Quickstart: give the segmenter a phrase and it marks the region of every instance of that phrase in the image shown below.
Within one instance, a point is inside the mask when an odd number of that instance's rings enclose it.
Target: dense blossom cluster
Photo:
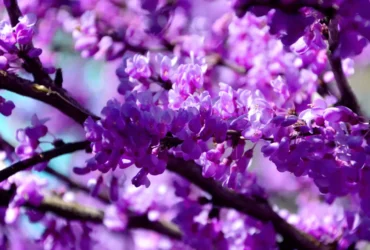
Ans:
[[[259,16],[264,15],[269,15],[268,22],[271,33],[280,37],[282,41],[285,45],[291,45],[301,38],[308,47],[325,48],[325,30],[329,27],[329,33],[332,25],[327,23],[328,20],[333,23],[333,27],[337,25],[340,31],[338,37],[338,49],[335,53],[343,58],[360,54],[364,48],[370,41],[369,33],[370,27],[368,23],[370,16],[366,10],[370,7],[370,2],[365,0],[353,1],[330,0],[318,1],[286,1],[280,0],[276,1],[242,0],[235,0],[234,7],[238,16],[243,16],[248,10]]]
[[[62,112],[84,128],[71,133],[70,123],[37,104],[33,107],[30,125],[16,131],[16,147],[0,139],[1,160],[10,167],[0,167],[0,249],[112,249],[211,249],[224,250],[307,249],[360,249],[362,244],[370,241],[370,125],[362,110],[350,104],[356,104],[346,77],[353,74],[356,63],[351,57],[361,54],[370,41],[370,0],[302,0],[298,1],[246,0],[225,1],[167,0],[118,1],[114,0],[40,1],[5,0],[1,8],[6,15],[0,23],[0,88],[39,100]],[[62,59],[58,55],[64,50],[75,52],[82,58],[95,59],[105,66],[117,69],[114,76],[104,72],[102,93],[96,98],[107,101],[99,116],[92,114],[96,106],[86,107],[98,100],[87,101],[90,94],[77,71],[69,72],[73,67],[55,68]],[[10,116],[16,105],[0,96],[0,114]],[[86,150],[70,159],[51,167],[49,160],[79,150]],[[48,134],[53,138],[47,151],[42,150]],[[64,143],[74,136],[86,140],[76,143]],[[67,132],[72,135],[50,135],[51,131]],[[69,176],[62,174],[65,166],[72,170]],[[55,37],[70,37],[71,44]],[[43,172],[54,177],[45,180]],[[39,119],[45,112],[50,119]],[[112,89],[118,92],[112,97]]]

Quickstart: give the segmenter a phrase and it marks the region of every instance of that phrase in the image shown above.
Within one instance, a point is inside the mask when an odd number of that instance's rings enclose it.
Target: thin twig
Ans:
[[[79,190],[88,194],[89,194],[91,190],[87,187],[71,179],[67,176],[55,170],[48,165],[44,170],[44,172],[45,172],[62,182],[63,182],[68,185],[71,189],[74,189]],[[13,155],[15,151],[15,147],[7,141],[1,136],[0,137],[0,151],[4,151],[7,152],[7,159],[11,161],[12,162],[14,162]],[[95,197],[100,201],[105,204],[109,204],[110,200],[108,196],[104,193],[100,193]]]
[[[335,19],[331,19],[329,23],[328,36],[329,48],[327,53],[329,62],[339,91],[341,96],[338,104],[345,106],[349,108],[354,112],[360,115],[361,111],[360,106],[354,93],[351,88],[343,70],[342,61],[337,51],[339,43],[339,38],[338,21]]]
[[[15,163],[1,170],[0,171],[0,182],[4,181],[11,176],[30,167],[39,163],[47,162],[52,159],[62,155],[85,149],[91,144],[87,141],[80,141],[82,142],[68,143],[62,146],[37,154],[32,157]]]

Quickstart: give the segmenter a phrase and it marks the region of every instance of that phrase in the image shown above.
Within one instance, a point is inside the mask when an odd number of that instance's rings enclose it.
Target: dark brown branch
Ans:
[[[165,221],[160,220],[158,221],[150,221],[147,215],[131,215],[128,224],[128,228],[135,228],[140,229],[140,228],[144,229],[151,230],[177,240],[181,240],[182,238],[182,234],[180,230],[175,224]]]
[[[1,170],[0,171],[0,183],[18,172],[25,170],[30,167],[39,163],[45,162],[62,155],[85,149],[89,146],[89,141],[81,141],[83,142],[68,143],[60,147],[43,152],[32,157],[15,163]]]
[[[95,208],[83,206],[77,203],[73,202],[66,202],[60,198],[56,196],[46,196],[38,207],[30,204],[26,204],[25,206],[31,209],[34,209],[41,212],[50,212],[56,215],[64,218],[70,220],[75,220],[92,222],[102,224],[104,219],[104,212],[101,210]],[[148,229],[167,236],[174,239],[180,240],[182,236],[178,228],[174,225],[168,222],[159,221],[153,222],[148,219],[147,215],[141,215],[129,214],[128,227],[130,229]],[[8,206],[11,200],[13,195],[11,191],[4,190],[0,190],[0,206]]]
[[[319,12],[321,12],[324,16],[329,17],[334,16],[337,10],[334,5],[330,7],[323,6],[319,0],[315,2],[308,3],[308,2],[304,0],[300,0],[290,1],[289,3],[285,3],[280,0],[255,0],[253,1],[249,0],[243,1],[237,1],[238,5],[234,6],[237,16],[241,17],[251,8],[257,6],[265,6],[274,9],[278,9],[284,12],[293,14],[298,13],[300,9],[306,7],[314,9]]]
[[[239,74],[243,75],[247,73],[248,71],[243,67],[231,61],[224,59],[220,54],[216,53],[206,56],[206,62],[210,64],[210,65],[214,65],[223,66],[232,70]]]
[[[8,73],[4,71],[0,71],[0,89],[4,89],[20,95],[30,97],[37,100],[41,101],[54,107],[60,111],[80,124],[83,124],[86,118],[90,116],[95,119],[98,119],[98,117],[87,110],[80,105],[76,100],[72,98],[66,90],[57,86],[44,86],[19,77],[13,74]]]
[[[351,88],[343,70],[342,61],[338,52],[339,38],[338,23],[336,19],[331,19],[329,25],[329,34],[328,43],[329,41],[328,59],[339,91],[341,96],[339,102],[336,104],[345,106],[351,109],[355,113],[360,115],[361,111],[360,106],[354,93]]]
[[[41,62],[39,58],[40,57],[30,58],[27,53],[29,50],[34,48],[32,41],[30,43],[23,46],[21,46],[18,56],[23,59],[25,63],[25,69],[29,72],[31,72],[37,82],[44,85],[48,86],[52,84],[52,81],[48,73],[44,70]],[[7,0],[6,9],[12,26],[14,27],[19,23],[19,19],[22,15],[21,11],[18,5],[17,0]]]
[[[83,185],[82,185],[66,176],[62,174],[48,166],[47,166],[44,171],[49,174],[68,185],[71,189],[79,190],[85,193],[89,194],[91,190],[87,187]],[[95,197],[103,203],[105,204],[109,204],[111,202],[110,201],[109,197],[105,194],[100,193]]]
[[[170,155],[168,163],[167,169],[185,178],[205,191],[212,195],[212,202],[216,205],[228,208],[232,208],[240,212],[262,221],[271,221],[276,231],[283,236],[284,240],[288,241],[293,248],[300,249],[310,249],[323,250],[330,249],[329,247],[322,244],[317,240],[311,236],[298,230],[283,219],[274,211],[265,199],[259,197],[254,198],[243,195],[223,187],[217,182],[210,178],[203,178],[202,173],[201,166],[198,165],[191,161],[187,161],[171,156]]]
[[[90,189],[87,187],[71,179],[67,176],[60,173],[49,166],[48,166],[44,169],[44,173],[45,172],[62,182],[63,182],[67,185],[72,189],[79,190],[88,194],[90,193]],[[12,155],[10,154],[13,154],[15,150],[14,146],[5,140],[0,135],[0,151],[4,151],[8,153],[7,158],[8,159],[12,162],[14,161]],[[109,204],[110,202],[109,197],[105,194],[99,193],[96,198],[100,200],[101,202],[105,204]]]
[[[172,238],[177,239],[181,239],[181,235],[180,231],[177,226],[169,222],[163,221],[154,222],[149,220],[146,214],[140,215],[136,215],[132,212],[128,212],[131,214],[130,219],[128,224],[128,228],[139,228],[151,230],[161,234],[166,235]],[[90,192],[90,189],[70,179],[66,176],[56,171],[49,167],[44,170],[50,174],[69,185],[72,188],[83,191],[83,192],[88,193]],[[106,195],[100,194],[96,197],[104,203],[108,204],[110,203],[109,199]]]

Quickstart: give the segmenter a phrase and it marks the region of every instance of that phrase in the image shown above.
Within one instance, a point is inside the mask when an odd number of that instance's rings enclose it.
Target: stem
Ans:
[[[81,141],[83,142],[68,143],[64,145],[57,148],[40,153],[32,157],[15,163],[1,170],[0,171],[0,183],[18,172],[25,170],[30,167],[39,163],[45,162],[62,155],[85,149],[89,146],[89,141]]]
[[[30,204],[25,204],[26,207],[42,212],[50,212],[54,214],[69,220],[73,220],[84,221],[102,224],[104,219],[104,211],[95,208],[84,206],[74,202],[66,202],[62,199],[56,196],[46,196],[38,207]],[[174,225],[168,222],[160,221],[153,222],[149,220],[146,214],[140,215],[130,214],[127,227],[130,229],[148,229],[167,236],[174,239],[181,240],[182,235],[178,228]],[[11,200],[13,195],[11,191],[4,190],[0,190],[0,206],[8,206]]]
[[[301,249],[310,249],[325,250],[330,248],[324,245],[310,235],[300,231],[288,223],[274,211],[265,199],[258,197],[254,198],[243,195],[226,188],[222,187],[220,183],[210,178],[204,178],[202,175],[202,167],[191,161],[187,161],[170,155],[169,158],[167,169],[181,176],[202,189],[212,195],[212,202],[216,205],[228,208],[232,208],[242,213],[253,217],[259,220],[267,222],[269,221],[273,224],[276,231],[283,236],[284,240],[287,241],[292,248]]]
[[[355,95],[350,86],[346,76],[345,76],[342,65],[342,61],[340,57],[337,52],[337,50],[339,43],[339,38],[338,23],[336,19],[331,19],[329,25],[329,40],[328,38],[329,45],[329,49],[327,54],[329,62],[341,96],[338,104],[345,106],[351,109],[355,113],[360,115],[361,111],[360,106]]]

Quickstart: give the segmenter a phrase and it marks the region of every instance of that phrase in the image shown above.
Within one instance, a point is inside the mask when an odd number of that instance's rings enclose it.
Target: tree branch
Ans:
[[[90,193],[90,189],[87,187],[69,178],[65,175],[55,170],[49,166],[48,166],[44,169],[44,173],[45,172],[62,182],[63,182],[73,189],[79,190],[88,194]],[[7,154],[6,158],[12,162],[14,162],[12,154],[14,154],[15,149],[14,146],[5,140],[0,135],[0,151],[5,151]],[[101,202],[105,204],[109,204],[110,200],[108,196],[104,194],[99,193],[96,198],[100,200]]]
[[[25,170],[30,167],[39,163],[45,162],[62,155],[85,149],[91,144],[87,141],[81,141],[83,142],[68,143],[54,149],[49,150],[38,154],[32,157],[15,163],[1,170],[0,171],[0,183],[18,172]]]
[[[67,91],[57,86],[50,86],[46,87],[25,79],[19,77],[13,74],[8,73],[4,71],[0,71],[0,89],[4,89],[20,95],[29,97],[40,101],[50,105],[57,109],[80,124],[83,124],[87,117],[91,116],[94,119],[99,119],[98,117],[86,109],[81,106],[73,97],[71,97]]]
[[[351,88],[343,70],[341,57],[337,54],[337,50],[339,43],[339,38],[338,23],[336,19],[331,19],[329,23],[328,35],[329,35],[328,41],[329,45],[328,53],[327,54],[330,65],[341,96],[338,104],[345,106],[351,109],[355,113],[360,115],[361,111],[360,106],[354,93]]]
[[[131,214],[130,219],[128,224],[128,228],[141,228],[151,230],[156,232],[170,237],[176,239],[180,240],[182,236],[179,228],[175,224],[165,221],[158,221],[154,222],[149,220],[147,214],[139,215],[134,215],[134,212],[128,212]],[[44,170],[48,173],[54,176],[67,184],[72,188],[82,191],[86,193],[90,193],[90,189],[76,182],[61,174],[49,167]],[[109,198],[105,195],[100,194],[96,197],[105,204],[109,204],[110,202]]]
[[[280,0],[247,0],[243,1],[237,1],[238,5],[234,6],[237,16],[241,17],[251,8],[257,6],[264,6],[269,8],[278,9],[286,13],[298,13],[300,9],[306,7],[314,9],[322,14],[327,17],[331,17],[334,16],[337,10],[334,5],[330,7],[326,7],[321,4],[320,5],[320,1],[313,2],[304,1],[300,0],[290,1],[286,3]]]
[[[260,198],[252,198],[223,187],[216,181],[210,178],[204,178],[202,175],[202,167],[191,161],[187,161],[170,155],[169,158],[167,169],[181,176],[202,189],[212,195],[212,202],[216,205],[228,208],[232,208],[240,212],[265,222],[269,221],[273,224],[275,229],[292,247],[292,249],[307,249],[326,250],[330,249],[311,236],[297,229],[288,223],[275,212],[268,203],[267,200]]]
[[[41,212],[49,212],[69,220],[75,220],[84,221],[102,224],[104,219],[104,211],[95,208],[83,206],[74,202],[67,202],[56,196],[46,196],[38,207],[28,203],[25,205],[27,208],[34,209]],[[146,229],[151,230],[177,240],[181,239],[182,235],[178,228],[174,225],[168,222],[160,221],[153,222],[149,220],[146,214],[143,215],[129,214],[127,227],[130,229]],[[0,206],[8,206],[11,200],[13,195],[11,191],[4,190],[0,190]]]

